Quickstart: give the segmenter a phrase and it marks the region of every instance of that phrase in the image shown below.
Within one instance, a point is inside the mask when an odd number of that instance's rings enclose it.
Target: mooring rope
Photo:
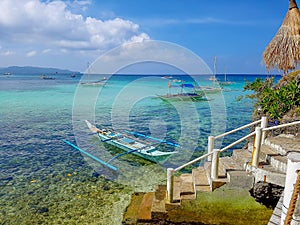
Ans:
[[[293,216],[297,201],[299,192],[300,192],[300,171],[296,172],[298,173],[297,179],[294,188],[291,199],[289,206],[284,223],[284,225],[290,225]]]

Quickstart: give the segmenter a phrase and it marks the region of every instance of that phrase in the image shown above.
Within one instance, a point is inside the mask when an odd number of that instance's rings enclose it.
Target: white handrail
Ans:
[[[212,155],[214,151],[212,151],[205,154],[185,164],[174,169],[174,172],[176,172],[182,169],[199,161],[205,158],[207,158]],[[216,139],[224,136],[235,132],[249,127],[255,125],[259,123],[261,123],[262,119],[259,120],[238,128],[228,132],[222,134],[214,137],[214,141]],[[220,152],[222,152],[229,149],[230,148],[241,142],[254,135],[256,133],[254,132],[253,132],[249,134],[240,139],[225,147],[220,150]]]
[[[237,144],[238,144],[243,141],[249,138],[250,138],[250,137],[255,135],[255,131],[251,133],[232,143],[229,145],[221,149],[220,148],[220,152],[226,151],[227,150]]]
[[[264,127],[263,131],[267,131],[274,130],[274,129],[286,127],[295,125],[300,124],[300,121],[293,121],[295,122],[283,124],[271,127],[265,128]]]
[[[300,121],[296,121],[291,123],[284,124],[272,127],[266,128],[267,124],[267,118],[263,117],[262,119],[233,130],[214,137],[215,136],[210,136],[212,143],[213,143],[215,139],[226,136],[227,135],[259,123],[261,122],[261,127],[256,127],[255,131],[247,135],[225,147],[221,149],[211,149],[211,151],[185,164],[174,169],[168,167],[167,174],[167,187],[168,199],[171,203],[173,200],[173,183],[174,173],[177,172],[185,167],[193,164],[205,158],[207,158],[213,155],[215,159],[212,163],[212,168],[214,164],[215,164],[219,157],[219,153],[227,150],[237,144],[255,135],[255,146],[253,150],[253,157],[252,166],[258,167],[258,159],[260,151],[260,147],[263,142],[264,131],[267,131],[276,129],[295,125],[300,124]],[[214,165],[214,170],[218,172],[218,166],[219,165]],[[212,179],[218,177],[217,173],[212,175]],[[209,145],[208,148],[209,151]],[[218,154],[218,156],[215,155]]]
[[[259,120],[251,123],[235,129],[219,135],[215,136],[215,140],[216,139],[223,137],[227,135],[235,132],[249,127],[255,125],[259,123],[261,123],[262,119]]]
[[[167,171],[167,197],[168,201],[173,202],[173,198],[174,178],[174,173],[179,171],[184,168],[197,162],[206,158],[212,157],[213,155],[215,160],[219,158],[219,153],[228,149],[239,143],[252,136],[256,133],[254,132],[253,132],[238,140],[220,150],[218,149],[213,149],[214,141],[216,139],[227,135],[251,126],[259,123],[263,124],[263,120],[265,124],[266,122],[266,118],[262,118],[262,119],[233,130],[217,136],[216,137],[212,136],[209,136],[208,141],[209,139],[208,146],[208,153],[205,154],[185,164],[174,169],[172,168],[168,168]],[[219,167],[214,163],[216,162],[212,162],[212,167]],[[217,172],[217,168],[213,168],[216,170]]]
[[[185,167],[186,167],[195,163],[198,161],[202,160],[202,159],[206,158],[214,153],[214,151],[213,151],[209,153],[207,153],[185,164],[174,169],[174,172],[178,172],[179,171]]]

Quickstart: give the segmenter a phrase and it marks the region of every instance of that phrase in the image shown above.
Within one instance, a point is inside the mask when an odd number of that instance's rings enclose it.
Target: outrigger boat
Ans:
[[[158,95],[158,97],[165,101],[200,101],[205,100],[204,95],[204,93],[200,91],[196,91],[196,86],[195,86],[192,84],[185,84],[183,80],[176,80],[170,81],[169,79],[168,84],[169,91],[167,94],[163,95]],[[180,88],[180,92],[175,94],[172,94],[170,89],[175,87]],[[189,88],[194,90],[192,91],[186,92],[185,93],[184,88]],[[179,83],[180,81],[180,84],[172,84],[175,83]]]
[[[108,164],[115,159],[127,154],[133,154],[150,161],[157,163],[165,160],[171,155],[172,155],[178,152],[174,151],[170,152],[165,152],[157,150],[156,147],[159,143],[164,143],[175,147],[179,147],[179,145],[174,143],[165,141],[142,134],[135,132],[128,131],[124,131],[124,133],[117,132],[111,129],[104,128],[100,129],[93,125],[89,121],[85,121],[91,132],[96,133],[101,141],[112,145],[117,147],[125,151],[125,152],[114,157],[106,162]],[[141,140],[135,136],[142,137],[147,140]]]

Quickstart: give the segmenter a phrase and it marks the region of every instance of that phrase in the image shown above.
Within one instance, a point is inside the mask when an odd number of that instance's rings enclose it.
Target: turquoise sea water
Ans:
[[[206,150],[207,137],[238,127],[250,122],[253,102],[247,99],[238,102],[237,97],[247,94],[242,90],[246,80],[252,81],[259,76],[247,75],[227,75],[227,79],[235,82],[219,93],[205,95],[208,101],[192,102],[178,102],[172,103],[163,101],[156,95],[168,93],[168,81],[160,76],[142,76],[116,75],[111,77],[98,93],[100,87],[78,87],[80,77],[72,78],[68,75],[56,75],[56,80],[41,80],[38,75],[20,75],[0,78],[0,193],[0,224],[119,224],[130,195],[135,190],[143,191],[152,190],[157,184],[165,181],[165,169],[170,166],[176,166],[200,155]],[[99,126],[108,126],[120,129],[127,129],[181,144],[182,149],[173,149],[169,146],[159,145],[159,149],[183,151],[166,163],[156,164],[129,155],[119,159],[112,163],[120,169],[120,174],[114,174],[95,162],[87,159],[77,151],[63,143],[61,139],[67,139],[102,159],[107,160],[121,151],[102,144],[95,136],[90,133],[80,119],[90,119]],[[249,131],[244,131],[231,136],[216,145],[224,146]],[[91,111],[89,103],[91,94],[97,97]],[[202,77],[200,85],[212,85],[206,77]],[[174,76],[174,79],[183,79],[188,82],[192,78],[185,76]],[[222,75],[216,77],[222,81]],[[171,89],[175,92],[181,90]]]

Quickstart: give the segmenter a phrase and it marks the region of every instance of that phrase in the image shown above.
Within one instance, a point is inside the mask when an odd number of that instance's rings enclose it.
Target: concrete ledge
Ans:
[[[230,189],[249,189],[249,190],[253,187],[254,181],[254,176],[250,175],[245,171],[228,171],[227,175],[228,177],[229,183],[228,181],[227,187]]]
[[[282,187],[286,186],[285,185],[285,182],[286,174],[278,172],[275,168],[269,165],[265,165],[261,168],[252,168],[250,165],[247,169],[248,171],[252,171],[252,175],[253,175],[255,179],[255,183],[262,181],[278,185]]]

